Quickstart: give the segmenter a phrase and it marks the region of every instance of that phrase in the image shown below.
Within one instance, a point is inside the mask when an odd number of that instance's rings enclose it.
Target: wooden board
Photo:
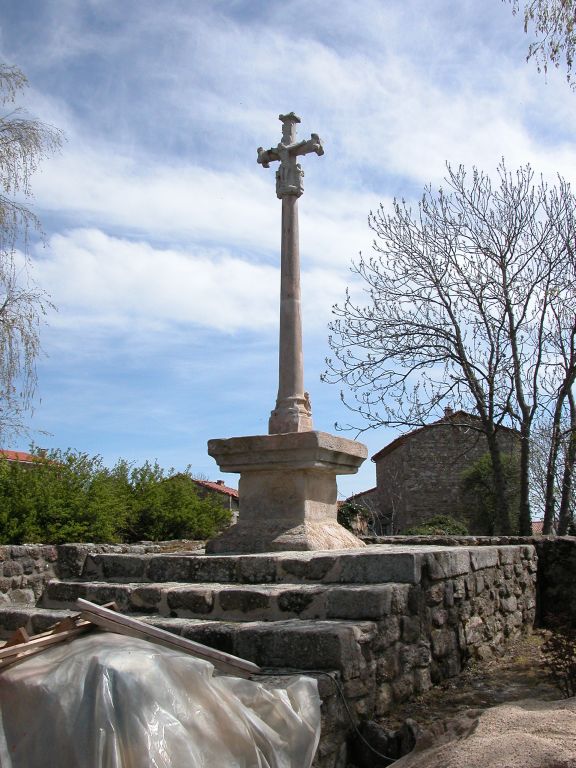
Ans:
[[[83,618],[103,628],[116,633],[148,640],[172,649],[181,651],[190,655],[207,660],[220,670],[238,676],[246,677],[263,672],[258,665],[225,652],[214,649],[200,643],[187,639],[150,625],[128,616],[120,614],[86,600],[79,598],[77,604]]]

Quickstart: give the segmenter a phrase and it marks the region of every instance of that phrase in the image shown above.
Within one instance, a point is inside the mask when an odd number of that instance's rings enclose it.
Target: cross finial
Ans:
[[[279,115],[279,119],[282,123],[282,144],[288,146],[296,142],[296,125],[301,123],[301,119],[293,112],[289,113],[284,115]]]
[[[302,121],[293,111],[284,115],[279,115],[282,125],[282,140],[277,146],[267,150],[259,146],[257,160],[263,167],[268,168],[270,162],[279,161],[280,166],[276,173],[276,195],[281,199],[287,196],[292,195],[299,197],[303,194],[303,179],[304,173],[301,167],[296,161],[297,156],[314,152],[319,155],[325,154],[319,135],[312,133],[310,140],[296,142],[296,125]]]

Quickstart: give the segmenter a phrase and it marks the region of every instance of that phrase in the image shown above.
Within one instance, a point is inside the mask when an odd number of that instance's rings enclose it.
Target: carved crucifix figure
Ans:
[[[312,431],[312,415],[308,394],[304,390],[300,283],[298,219],[297,200],[303,193],[303,171],[295,158],[313,152],[320,156],[324,153],[321,141],[317,134],[311,134],[310,140],[296,141],[296,125],[302,121],[292,112],[278,117],[282,122],[282,138],[277,147],[266,150],[259,148],[257,162],[267,169],[270,162],[279,161],[280,165],[276,173],[276,195],[282,202],[280,333],[279,350],[279,384],[277,402],[269,421],[269,434]]]

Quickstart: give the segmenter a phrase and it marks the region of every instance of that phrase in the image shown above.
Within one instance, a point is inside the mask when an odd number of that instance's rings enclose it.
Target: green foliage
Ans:
[[[177,475],[172,469],[167,473],[156,464],[146,463],[139,467],[120,459],[111,469],[104,466],[100,456],[91,457],[84,453],[55,450],[43,457],[38,454],[33,467],[0,458],[0,544],[16,544],[26,542],[62,543],[67,542],[107,542],[149,540],[166,540],[180,538],[201,539],[210,537],[230,522],[230,512],[213,496],[200,497],[189,470]]]
[[[402,532],[403,535],[468,535],[468,529],[465,523],[447,515],[436,515],[421,524],[409,527]]]
[[[356,532],[359,521],[368,518],[370,514],[369,510],[364,506],[355,502],[348,501],[338,505],[337,518],[338,523],[352,532]]]
[[[470,522],[470,526],[473,532],[484,535],[498,535],[502,532],[497,512],[498,508],[497,497],[494,481],[490,454],[486,453],[460,474],[461,488],[466,515]],[[520,496],[520,477],[519,456],[515,454],[502,454],[501,458],[506,494],[512,527],[516,528],[518,524]]]
[[[565,697],[569,698],[576,695],[576,628],[567,624],[559,624],[555,626],[546,642],[542,646],[542,658],[543,664],[551,680],[562,692]]]

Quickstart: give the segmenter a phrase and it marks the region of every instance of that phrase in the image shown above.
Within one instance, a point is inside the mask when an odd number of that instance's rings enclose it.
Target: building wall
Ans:
[[[442,423],[429,426],[405,436],[396,447],[376,460],[376,472],[382,533],[398,533],[410,526],[419,524],[436,515],[446,515],[467,521],[471,533],[487,533],[476,529],[474,523],[465,507],[461,494],[461,473],[488,451],[487,442],[483,434],[471,428],[448,423]],[[509,430],[501,432],[500,442],[505,453],[512,453],[518,449],[518,435]]]

